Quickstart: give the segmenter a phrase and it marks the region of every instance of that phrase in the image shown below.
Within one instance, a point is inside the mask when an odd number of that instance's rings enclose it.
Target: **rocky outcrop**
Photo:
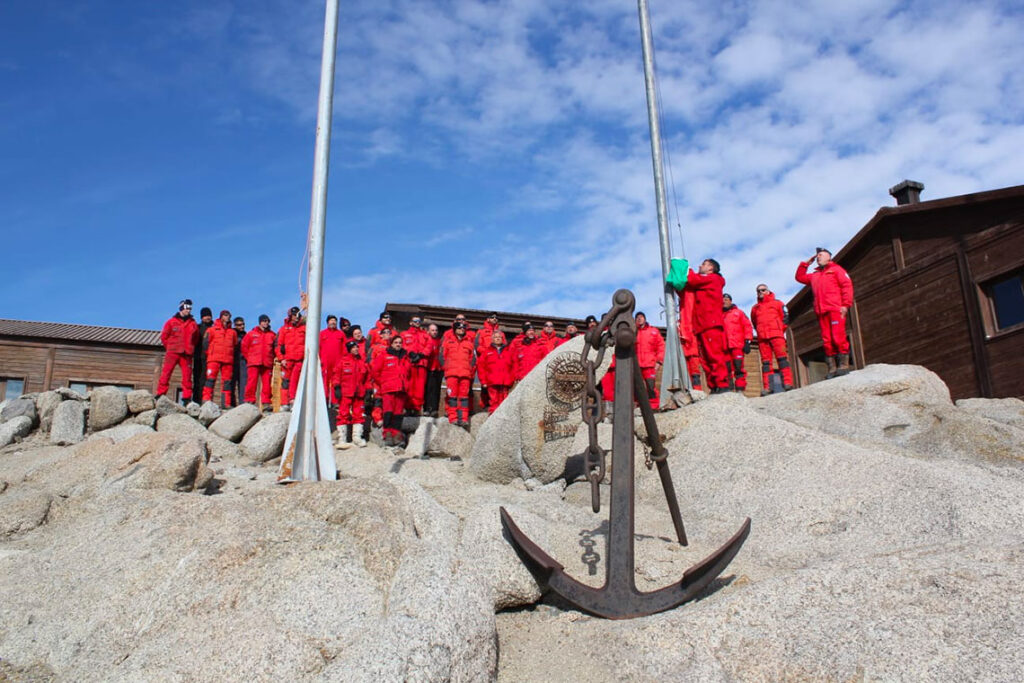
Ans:
[[[40,428],[45,432],[49,432],[52,424],[53,414],[56,408],[64,399],[55,391],[46,391],[38,395],[35,401],[40,423]]]
[[[508,483],[515,479],[536,479],[547,484],[562,476],[569,460],[572,441],[582,420],[578,399],[568,404],[554,387],[554,378],[549,376],[549,366],[578,359],[584,344],[584,337],[580,336],[567,342],[548,355],[520,382],[496,411],[488,417],[480,428],[472,449],[470,469],[481,480],[497,483]],[[601,367],[596,370],[596,380],[600,380],[611,361],[611,354],[606,353]]]
[[[425,455],[430,455],[462,459],[468,458],[473,442],[472,436],[463,428],[450,423],[444,418],[437,418],[432,420],[428,419],[421,420],[415,432],[409,437],[405,450],[405,455],[412,457],[421,457]]]
[[[112,386],[105,386],[94,389],[90,394],[89,401],[90,405],[88,426],[91,432],[97,432],[119,424],[128,416],[128,407],[125,393]]]
[[[218,404],[212,401],[205,401],[200,407],[197,415],[195,416],[199,423],[208,428],[215,421],[223,414]]]

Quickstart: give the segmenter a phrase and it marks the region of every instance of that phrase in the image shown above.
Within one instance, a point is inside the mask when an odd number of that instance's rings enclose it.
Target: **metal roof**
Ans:
[[[86,342],[119,345],[132,345],[162,347],[160,331],[46,322],[0,319],[0,337],[21,337],[41,339],[54,339],[75,342]]]

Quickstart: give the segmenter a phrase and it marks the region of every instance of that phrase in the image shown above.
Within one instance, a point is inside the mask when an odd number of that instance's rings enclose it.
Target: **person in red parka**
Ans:
[[[382,311],[379,316],[379,318],[374,327],[370,332],[368,337],[372,346],[380,343],[380,338],[382,330],[387,329],[394,334],[395,331],[392,324],[391,314],[386,311]]]
[[[320,331],[319,353],[323,383],[328,404],[334,402],[333,379],[336,375],[337,365],[340,361],[344,353],[347,340],[345,333],[339,327],[337,317],[329,314],[326,318],[326,328]]]
[[[403,340],[403,346],[408,356],[411,366],[410,382],[408,391],[409,405],[412,412],[421,413],[423,409],[428,357],[432,346],[426,331],[422,329],[422,318],[418,315],[413,315],[410,320],[410,327],[399,334]]]
[[[495,329],[492,334],[492,341],[488,346],[484,347],[479,356],[478,367],[478,372],[482,388],[486,387],[490,396],[490,403],[488,407],[488,412],[493,413],[505,399],[513,382],[512,369],[512,356],[506,343],[506,337],[502,331]]]
[[[740,308],[734,305],[731,294],[723,293],[723,315],[726,344],[726,348],[729,359],[727,366],[729,381],[737,392],[744,392],[747,385],[744,356],[750,352],[753,335],[753,330],[750,321]]]
[[[407,392],[410,370],[410,364],[400,335],[392,335],[391,341],[385,352],[374,357],[371,366],[371,373],[380,388],[383,408],[383,425],[384,445],[389,446],[401,446],[404,442],[404,436],[401,430],[401,424],[407,398]]]
[[[722,308],[722,297],[725,281],[720,272],[720,266],[715,259],[706,259],[700,264],[698,272],[689,271],[685,289],[694,292],[693,325],[700,351],[701,361],[712,394],[725,393],[729,391],[726,365],[729,359],[725,349],[724,323]]]
[[[280,361],[282,374],[282,394],[281,401],[283,410],[290,410],[298,390],[299,380],[304,359],[306,326],[299,307],[295,306],[289,310],[288,318],[277,334],[277,357]]]
[[[243,338],[241,345],[241,352],[247,363],[247,374],[244,397],[245,402],[256,404],[257,382],[261,384],[261,401],[264,413],[272,410],[272,375],[275,356],[276,335],[270,328],[270,317],[264,314],[259,317],[258,325],[248,332]]]
[[[335,367],[335,374],[332,378],[331,382],[339,408],[336,422],[339,447],[343,449],[349,448],[354,444],[361,447],[366,445],[366,437],[363,414],[365,397],[369,386],[369,368],[362,357],[359,343],[353,339],[346,343],[345,351]],[[359,431],[353,435],[355,425],[359,425]]]
[[[692,386],[695,391],[703,391],[702,383],[700,353],[699,346],[693,324],[693,314],[695,299],[695,293],[691,290],[683,290],[680,297],[680,314],[678,326],[681,345]]]
[[[829,250],[819,247],[816,251],[816,255],[807,261],[799,263],[795,277],[796,281],[810,286],[813,294],[815,312],[818,318],[828,370],[827,378],[846,374],[850,371],[849,344],[846,333],[846,316],[849,309],[853,304],[853,284],[847,272],[832,260],[832,256]],[[808,275],[807,268],[816,260],[818,268]]]
[[[657,375],[661,368],[664,360],[665,342],[659,330],[649,324],[643,312],[637,312],[635,316],[636,330],[636,353],[641,375],[646,385],[651,408],[657,410],[659,406],[659,395],[656,388]]]
[[[368,362],[371,368],[375,359],[386,354],[393,338],[398,336],[389,325],[379,328],[376,340],[371,342]],[[369,419],[373,424],[383,425],[383,394],[373,373],[371,370],[371,385],[372,395]]]
[[[500,330],[498,312],[492,311],[485,320],[482,328],[475,333],[474,338],[476,354],[479,359],[486,349],[492,342],[493,334],[496,330]],[[490,404],[489,389],[481,385],[480,394],[481,405],[485,408],[489,409]]]
[[[537,337],[538,341],[545,349],[545,353],[549,353],[559,345],[559,338],[555,330],[555,327],[553,321],[545,321],[541,334]]]
[[[557,345],[563,344],[569,341],[579,335],[578,328],[574,323],[567,323],[565,331],[565,335],[559,339]]]
[[[440,392],[442,383],[443,373],[440,363],[440,357],[441,339],[439,327],[432,322],[427,329],[428,339],[427,374],[425,385],[423,410],[426,415],[437,417],[439,412]]]
[[[783,305],[769,289],[767,285],[762,283],[756,286],[757,302],[752,308],[750,317],[757,334],[758,347],[762,362],[763,396],[770,392],[770,379],[772,372],[772,355],[775,355],[779,371],[782,377],[784,390],[790,390],[794,388],[792,372],[788,359],[785,336],[787,316]]]
[[[450,423],[468,428],[470,415],[470,396],[472,381],[475,372],[476,358],[473,341],[464,322],[456,321],[453,325],[451,336],[441,342],[440,361],[444,372],[447,391],[447,415]]]
[[[204,402],[212,400],[213,390],[219,374],[222,382],[222,405],[226,408],[231,407],[231,389],[233,376],[234,356],[237,334],[232,325],[230,311],[222,310],[218,319],[205,333],[203,345],[207,361],[207,368],[202,397]]]
[[[537,366],[547,353],[547,349],[538,339],[531,323],[525,321],[522,325],[523,334],[517,337],[510,346],[513,355],[512,359],[513,377],[516,382],[523,380],[533,368]]]
[[[157,386],[156,397],[164,396],[168,390],[171,376],[176,366],[180,367],[181,374],[182,404],[190,403],[192,396],[192,361],[198,339],[198,325],[191,313],[192,302],[189,298],[179,302],[178,312],[169,319],[162,328],[161,341],[165,348],[165,356],[159,381]]]

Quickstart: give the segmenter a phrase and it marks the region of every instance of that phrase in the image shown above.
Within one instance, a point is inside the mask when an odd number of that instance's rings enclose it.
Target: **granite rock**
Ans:
[[[119,424],[128,416],[128,407],[125,393],[113,386],[102,386],[93,390],[90,394],[89,400],[90,406],[88,427],[91,432],[97,432]]]
[[[151,393],[145,390],[134,390],[126,393],[126,402],[130,413],[134,415],[147,411],[155,409],[155,401]]]
[[[234,408],[230,409],[209,425],[209,430],[213,433],[230,441],[237,443],[241,442],[247,431],[260,420],[261,415],[258,407],[254,404],[244,403]]]
[[[50,442],[58,445],[71,445],[81,441],[85,431],[85,403],[81,401],[68,400],[60,403],[54,410],[50,432]]]

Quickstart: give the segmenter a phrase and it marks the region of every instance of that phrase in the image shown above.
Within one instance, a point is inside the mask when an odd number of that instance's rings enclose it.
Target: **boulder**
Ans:
[[[1009,397],[998,399],[970,398],[957,400],[955,404],[961,411],[982,417],[1014,427],[1018,429],[1024,430],[1024,401],[1018,398]]]
[[[93,432],[104,430],[120,423],[128,416],[128,407],[125,393],[113,386],[102,386],[93,390],[90,395],[89,424],[89,430]]]
[[[125,461],[119,471],[112,473],[113,482],[123,484],[126,488],[165,489],[180,492],[205,490],[213,478],[213,471],[207,466],[208,456],[206,446],[202,440],[193,436],[150,432],[128,438],[120,449]]]
[[[63,400],[59,393],[55,391],[46,391],[38,395],[36,399],[36,407],[40,422],[40,428],[47,433],[51,427],[54,410]]]
[[[472,569],[489,590],[495,611],[533,604],[541,598],[541,590],[537,582],[526,567],[519,559],[514,548],[505,537],[499,514],[499,505],[490,504],[474,509],[465,521],[459,542],[459,554],[465,564]],[[530,529],[531,539],[552,551],[549,536],[538,532],[545,527],[535,516],[511,505],[510,513],[522,529]]]
[[[83,401],[87,400],[87,397],[76,391],[66,387],[59,387],[54,390],[63,400],[72,400]]]
[[[161,417],[173,414],[182,414],[186,413],[186,409],[168,398],[164,395],[157,398],[155,404],[155,408],[160,418]]]
[[[425,454],[464,459],[468,457],[472,446],[473,440],[469,433],[461,427],[455,426],[442,417],[435,419],[423,419],[414,433],[409,436],[405,451],[406,455],[412,457],[420,457]]]
[[[81,401],[68,400],[60,403],[54,410],[50,432],[50,442],[57,445],[71,445],[81,441],[85,431],[85,403]]]
[[[545,484],[563,476],[567,460],[572,457],[571,444],[582,421],[580,410],[581,395],[567,395],[560,390],[553,376],[554,366],[572,364],[573,359],[578,359],[584,344],[583,335],[564,343],[546,356],[513,390],[501,405],[480,428],[473,446],[469,466],[472,473],[482,480],[497,483],[508,483],[514,479],[536,478]],[[611,361],[612,353],[606,353],[602,366],[596,369],[596,380],[600,380]],[[562,372],[574,372],[573,368],[562,367]]]
[[[222,411],[219,405],[212,401],[205,401],[200,407],[198,414],[194,416],[203,426],[208,428],[216,420],[221,417]]]
[[[201,405],[193,400],[188,403],[185,407],[184,411],[188,416],[193,418],[198,419],[201,412]]]
[[[197,437],[206,444],[211,460],[215,462],[227,459],[236,459],[241,457],[241,451],[237,445],[215,434],[209,432],[196,420],[184,414],[173,414],[158,418],[157,424],[157,432],[167,432],[180,435],[189,435]]]
[[[26,487],[14,487],[0,495],[0,541],[5,541],[23,534],[45,524],[53,501],[53,496],[46,492]]]
[[[127,422],[99,432],[94,432],[89,439],[102,438],[108,438],[115,443],[119,443],[140,434],[149,434],[155,431],[152,427]]]
[[[209,427],[210,432],[236,443],[240,442],[248,430],[260,420],[260,410],[256,405],[248,403],[243,404],[229,410],[213,422]]]
[[[33,423],[32,419],[26,415],[18,415],[0,424],[0,447],[6,446],[24,437],[30,433],[32,429]]]
[[[39,419],[35,401],[30,398],[21,397],[16,399],[9,401],[0,413],[0,421],[5,423],[19,417],[27,417],[30,422],[30,429],[39,424]]]
[[[144,425],[149,427],[155,429],[159,414],[156,409],[152,409],[140,413],[128,419],[127,422],[134,424]]]
[[[481,411],[472,415],[470,419],[470,435],[475,439],[478,435],[480,429],[487,420],[490,414],[486,411]]]
[[[256,462],[265,462],[281,456],[291,416],[291,413],[272,413],[264,417],[247,431],[241,442],[241,451],[243,456]]]
[[[908,450],[922,457],[975,460],[979,458],[994,465],[1019,467],[1024,465],[1024,434],[1021,430],[953,405],[948,389],[936,374],[920,366],[876,364],[829,381],[816,383],[796,391],[777,394],[754,401],[757,409],[767,414],[865,446]]]
[[[155,409],[155,400],[150,392],[143,390],[135,390],[127,393],[126,400],[129,411],[134,415],[151,410]]]

